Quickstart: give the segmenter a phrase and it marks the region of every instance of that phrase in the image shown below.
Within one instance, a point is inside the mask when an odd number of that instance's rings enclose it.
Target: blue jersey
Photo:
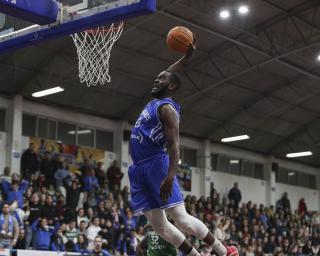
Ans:
[[[165,149],[167,142],[165,134],[164,126],[159,117],[159,113],[158,112],[161,106],[168,104],[172,106],[176,113],[178,121],[180,118],[180,106],[176,103],[170,98],[160,99],[155,99],[151,101],[147,104],[137,120],[133,129],[132,129],[130,142],[131,152],[131,156],[134,162],[137,162],[146,159],[159,153],[165,152]]]

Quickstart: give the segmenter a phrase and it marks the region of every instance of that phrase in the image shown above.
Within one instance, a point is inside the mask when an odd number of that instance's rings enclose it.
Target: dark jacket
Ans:
[[[37,155],[35,152],[31,152],[31,151],[32,150],[28,149],[22,154],[21,159],[21,174],[23,178],[29,181],[30,181],[30,176],[38,171],[39,167],[39,164]]]

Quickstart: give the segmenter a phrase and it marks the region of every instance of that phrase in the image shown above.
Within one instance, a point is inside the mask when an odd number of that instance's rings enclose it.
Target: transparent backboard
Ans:
[[[79,32],[89,28],[110,23],[114,20],[118,20],[154,12],[156,8],[156,0],[53,0],[59,5],[59,12],[56,22],[48,25],[37,25],[18,18],[13,17],[0,13],[0,53],[5,52],[8,47],[9,51],[12,48],[20,48],[30,44],[30,42],[43,40]],[[21,45],[21,47],[14,47],[17,46]],[[26,40],[28,43],[24,43]]]

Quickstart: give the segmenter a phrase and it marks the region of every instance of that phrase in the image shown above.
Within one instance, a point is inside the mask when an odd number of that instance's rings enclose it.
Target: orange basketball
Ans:
[[[167,36],[167,41],[168,47],[174,51],[179,52],[186,53],[190,47],[193,43],[194,39],[194,35],[193,34],[188,28],[181,26],[176,26],[170,30]]]

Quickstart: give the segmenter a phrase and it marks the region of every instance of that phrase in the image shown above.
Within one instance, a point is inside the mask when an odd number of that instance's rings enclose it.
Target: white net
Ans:
[[[111,83],[111,77],[109,74],[109,63],[111,55],[111,51],[114,44],[119,38],[123,32],[124,26],[124,22],[122,21],[118,24],[113,23],[111,26],[104,26],[71,35],[75,44],[77,51],[79,63],[79,77],[81,83],[85,83],[88,87],[92,86],[96,86],[98,84],[104,85],[106,82]]]

